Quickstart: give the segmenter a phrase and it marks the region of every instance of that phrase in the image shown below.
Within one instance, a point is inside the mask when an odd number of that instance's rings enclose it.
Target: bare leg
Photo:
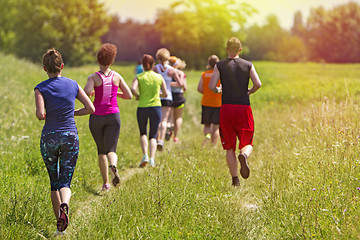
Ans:
[[[143,154],[147,154],[148,152],[148,144],[147,135],[143,134],[145,135],[141,135],[140,138],[140,142]]]
[[[60,192],[61,203],[65,203],[69,204],[71,196],[71,192],[70,188],[64,187],[62,188],[61,188],[59,192]]]
[[[117,186],[120,182],[120,177],[117,168],[118,157],[116,153],[114,152],[109,152],[107,155],[107,157],[109,161],[109,166],[112,180],[111,180],[114,186]]]
[[[175,108],[174,111],[174,120],[175,118],[174,123],[175,121],[174,128],[174,139],[177,138],[178,134],[182,124],[183,120],[182,116],[184,108]]]
[[[211,124],[204,124],[204,129],[203,131],[205,136],[207,136],[209,133],[211,137],[212,132],[211,131]],[[202,146],[206,145],[209,141],[210,140],[206,137],[203,142],[202,145]]]
[[[151,138],[150,141],[150,149],[149,147],[150,153],[150,157],[151,159],[155,159],[155,157],[157,146],[157,142],[155,138]]]
[[[106,155],[104,154],[99,154],[98,156],[99,166],[101,174],[103,180],[103,184],[109,184],[108,171],[108,159]]]
[[[238,175],[237,167],[238,165],[237,159],[235,154],[235,150],[233,149],[230,149],[226,150],[226,156],[227,162],[231,176],[233,177],[237,177]]]
[[[158,141],[164,141],[168,122],[171,109],[171,107],[162,107],[162,119],[159,125],[158,136]]]
[[[54,213],[55,215],[57,221],[59,217],[59,213],[60,205],[63,203],[69,204],[71,196],[71,192],[70,188],[64,187],[59,190],[61,191],[51,191],[51,199]]]
[[[212,124],[212,131],[211,142],[213,147],[215,147],[217,142],[219,138],[219,125],[215,124]]]
[[[61,202],[59,191],[51,191],[51,198],[53,209],[56,219],[57,221],[59,217],[59,209]]]
[[[254,148],[250,145],[247,145],[243,147],[240,151],[240,153],[245,153],[248,158],[252,153],[253,149]]]
[[[117,155],[115,152],[109,152],[107,155],[107,157],[109,161],[109,165],[112,165],[117,167],[118,156]]]
[[[238,159],[240,163],[241,168],[240,169],[240,173],[242,177],[246,179],[247,178],[249,177],[250,171],[247,161],[247,158],[251,155],[253,148],[251,145],[245,145],[240,151],[240,155],[239,153]]]

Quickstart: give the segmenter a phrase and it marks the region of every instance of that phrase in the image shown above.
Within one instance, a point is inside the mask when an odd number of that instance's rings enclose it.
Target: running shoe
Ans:
[[[140,164],[139,163],[139,167],[145,167],[146,165],[149,161],[148,155],[144,155]]]
[[[164,141],[163,140],[159,140],[157,143],[157,150],[162,151],[163,149]]]
[[[245,179],[249,177],[250,171],[247,161],[247,155],[245,153],[241,153],[240,155],[239,153],[238,159],[240,163],[241,169],[240,167],[240,172],[241,176]]]
[[[207,139],[211,139],[211,134],[209,133],[207,134],[206,134],[205,138]]]
[[[68,226],[68,222],[69,222],[68,216],[69,208],[67,203],[62,203],[60,206],[59,214],[59,218],[57,222],[57,230],[60,232],[64,232]]]
[[[151,158],[150,157],[150,162],[149,163],[151,167],[156,167],[155,160]]]
[[[116,167],[117,166],[111,165],[109,167],[111,171],[110,171],[112,178],[112,182],[115,187],[120,183],[120,177],[118,173],[118,171]]]
[[[66,230],[61,232],[57,229],[56,230],[54,236],[57,237],[57,236],[61,236],[66,234]]]
[[[166,132],[165,139],[165,140],[169,141],[172,135],[172,128],[168,127]]]
[[[106,191],[106,192],[110,190],[110,184],[104,184],[102,187],[101,191],[103,192]]]

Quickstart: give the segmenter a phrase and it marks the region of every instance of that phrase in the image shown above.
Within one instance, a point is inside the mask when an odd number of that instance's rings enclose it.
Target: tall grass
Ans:
[[[254,154],[249,158],[251,173],[249,180],[241,180],[240,188],[233,188],[226,164],[224,152],[219,145],[214,149],[201,148],[202,128],[200,124],[200,94],[196,93],[196,88],[201,72],[187,71],[189,87],[184,115],[184,123],[180,137],[180,143],[166,142],[164,151],[157,153],[157,168],[138,169],[138,164],[142,157],[136,120],[136,100],[119,100],[121,115],[121,128],[118,149],[121,186],[104,195],[97,193],[101,187],[101,177],[98,167],[95,144],[88,129],[88,117],[76,117],[80,140],[80,153],[72,184],[73,195],[70,204],[70,226],[64,239],[359,239],[360,159],[358,150],[360,138],[358,120],[360,116],[359,99],[360,82],[358,78],[360,65],[308,64],[283,64],[259,61],[255,65],[264,86],[251,98],[255,120]],[[3,82],[0,92],[0,239],[51,239],[56,228],[51,206],[49,181],[39,150],[39,138],[43,123],[38,121],[35,116],[33,86],[47,78],[41,67],[0,53],[0,75]],[[83,87],[88,75],[98,69],[95,65],[71,69],[65,67],[63,75],[74,79]],[[114,66],[130,85],[133,77],[133,66]]]

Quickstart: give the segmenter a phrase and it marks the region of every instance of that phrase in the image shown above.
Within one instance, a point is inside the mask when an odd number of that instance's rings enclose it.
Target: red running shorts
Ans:
[[[219,126],[220,132],[221,142],[224,150],[232,149],[236,150],[236,138],[240,139],[239,140],[239,149],[241,149],[247,145],[253,145],[254,123],[252,111],[251,107],[248,105],[223,104],[220,109],[220,122]]]

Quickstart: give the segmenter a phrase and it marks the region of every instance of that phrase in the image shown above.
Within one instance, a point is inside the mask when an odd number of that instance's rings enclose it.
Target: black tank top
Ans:
[[[248,94],[248,87],[250,75],[250,70],[252,66],[252,63],[243,59],[239,58],[228,58],[224,60],[217,63],[217,67],[220,73],[220,78],[222,86],[222,104],[231,104],[246,105],[250,105],[250,102]]]

